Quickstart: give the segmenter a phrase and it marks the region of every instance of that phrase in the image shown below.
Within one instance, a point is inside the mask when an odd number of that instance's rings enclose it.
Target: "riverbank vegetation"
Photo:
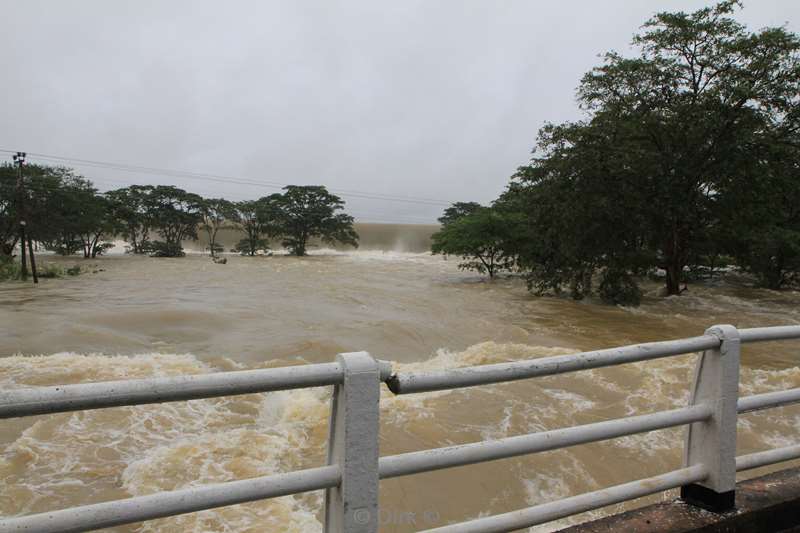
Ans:
[[[714,269],[726,256],[766,287],[779,289],[800,283],[800,39],[783,28],[767,28],[751,32],[732,18],[740,3],[726,1],[692,13],[659,13],[646,23],[632,41],[639,54],[629,58],[613,51],[606,54],[601,65],[584,75],[577,90],[577,103],[586,116],[580,121],[546,125],[540,130],[530,163],[516,171],[507,190],[489,208],[457,203],[443,219],[443,228],[434,238],[434,252],[464,255],[466,268],[486,269],[483,258],[489,249],[505,258],[499,267],[524,272],[531,290],[538,293],[566,291],[577,299],[594,294],[611,303],[637,304],[641,297],[638,279],[661,271],[667,295],[681,294],[692,271]],[[493,217],[503,218],[512,229],[499,233],[473,230]]]
[[[174,186],[137,185],[100,193],[89,180],[66,168],[27,164],[24,169],[24,188],[23,199],[28,237],[42,247],[62,255],[82,254],[86,258],[94,258],[114,246],[110,241],[115,238],[125,239],[129,253],[166,257],[184,256],[182,242],[198,239],[199,231],[206,232],[212,257],[225,249],[216,237],[222,227],[239,228],[245,237],[232,250],[251,256],[269,249],[269,239],[282,239],[283,244],[293,255],[306,256],[310,239],[318,239],[327,244],[339,243],[352,246],[358,246],[358,236],[353,228],[353,218],[343,212],[344,202],[321,186],[286,186],[283,191],[253,201],[233,202],[219,198],[207,199]],[[8,266],[18,240],[17,212],[19,197],[16,190],[17,169],[9,164],[0,165],[0,259]]]
[[[84,272],[80,265],[75,265],[71,267],[66,267],[51,263],[46,263],[39,266],[37,272],[38,277],[43,279],[50,278],[61,278],[67,276],[76,276]],[[0,256],[0,281],[23,280],[21,265],[13,260],[11,256]]]

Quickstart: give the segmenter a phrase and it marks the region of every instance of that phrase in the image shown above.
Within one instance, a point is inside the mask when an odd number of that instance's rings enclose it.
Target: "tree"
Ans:
[[[540,132],[539,149],[546,154],[529,167],[520,168],[516,176],[519,181],[501,197],[502,203],[520,209],[525,215],[525,223],[521,225],[525,239],[516,238],[514,244],[519,266],[525,271],[530,288],[540,294],[550,291],[559,293],[566,288],[574,299],[582,299],[595,290],[595,277],[599,274],[605,300],[620,303],[618,298],[610,298],[609,289],[635,283],[633,275],[644,273],[656,260],[655,252],[646,246],[647,235],[638,210],[642,194],[631,166],[623,155],[610,153],[606,149],[615,135],[612,127],[600,127],[596,124],[549,125]],[[626,290],[627,295],[635,297],[637,290]],[[638,303],[635,298],[628,303]]]
[[[108,248],[113,248],[114,244],[105,240],[114,235],[119,231],[119,224],[113,213],[109,200],[95,192],[84,205],[80,216],[82,221],[80,235],[84,254],[84,258],[93,258],[104,253]]]
[[[97,253],[103,246],[100,239],[104,233],[109,216],[99,203],[97,192],[90,181],[67,168],[35,165],[26,165],[24,172],[24,206],[28,237],[40,243],[46,248],[63,255],[69,255],[79,252],[84,246],[84,235],[91,241],[92,237],[97,237],[96,247],[87,247],[85,256],[90,257],[92,252]],[[94,232],[102,227],[99,236]]]
[[[704,257],[709,241],[717,236],[723,194],[734,186],[746,187],[760,169],[753,152],[756,146],[785,142],[799,126],[798,97],[800,90],[800,41],[782,28],[769,28],[751,33],[730,17],[739,4],[733,0],[691,13],[659,13],[649,20],[633,41],[641,53],[630,59],[613,52],[606,54],[604,64],[585,75],[578,90],[579,103],[588,115],[584,121],[544,127],[530,165],[520,170],[515,177],[522,184],[538,191],[532,195],[550,208],[529,207],[538,229],[550,224],[564,243],[539,243],[523,262],[548,285],[571,283],[579,289],[574,294],[585,294],[594,274],[604,272],[627,287],[644,269],[662,268],[666,273],[666,294],[679,294],[689,262]],[[610,292],[616,283],[605,284]]]
[[[306,256],[309,239],[318,238],[324,243],[329,244],[339,243],[358,247],[358,236],[353,227],[353,217],[344,213],[336,213],[343,209],[344,203],[339,197],[328,192],[324,186],[290,186],[284,187],[284,193],[271,195],[269,198],[276,209],[277,219],[277,233],[283,237],[282,244],[295,256]]]
[[[268,238],[276,235],[277,227],[277,212],[273,200],[269,197],[264,197],[258,200],[235,202],[232,214],[232,218],[245,234],[245,238],[239,241],[234,250],[244,255],[254,256],[260,250],[269,250]]]
[[[740,266],[754,275],[762,286],[776,290],[795,284],[800,284],[800,159],[796,146],[800,146],[800,138],[795,143],[764,145],[757,159],[760,169],[747,188],[735,187],[725,191],[723,202],[722,225],[726,228],[721,240],[727,244],[726,251],[732,255]]]
[[[438,222],[443,225],[445,225],[462,217],[473,213],[483,208],[479,203],[473,202],[455,202],[449,207],[445,209],[443,215],[438,218]]]
[[[105,194],[110,203],[109,208],[118,224],[118,230],[120,234],[130,245],[129,251],[135,254],[143,254],[151,252],[150,239],[150,233],[152,229],[152,214],[148,209],[148,199],[154,187],[150,186],[133,185],[128,187],[110,191]]]
[[[12,165],[4,162],[0,167],[0,259],[8,260],[11,256],[19,238],[16,222],[16,209],[15,192],[17,173],[17,169]]]
[[[511,216],[498,210],[479,206],[468,214],[453,218],[432,236],[432,253],[437,254],[459,255],[463,258],[458,267],[463,270],[474,270],[480,273],[487,273],[491,279],[501,270],[510,270],[514,264],[514,258],[507,253],[507,244],[514,232],[514,221]]]
[[[206,232],[209,240],[209,248],[212,258],[216,256],[216,252],[224,248],[216,242],[218,230],[228,221],[234,218],[233,212],[234,208],[233,203],[223,199],[204,199],[200,205],[201,225]]]
[[[202,202],[201,197],[173,186],[155,186],[149,193],[145,201],[145,206],[154,227],[164,241],[157,241],[153,243],[154,255],[161,257],[175,257],[184,255],[182,241],[188,239],[197,240],[197,229],[202,220],[201,210]]]
[[[90,181],[78,176],[65,176],[48,209],[49,217],[56,217],[60,238],[56,241],[54,249],[59,253],[70,255],[82,249],[84,258],[94,258],[114,245],[104,241],[108,237],[114,235],[118,229],[118,225],[107,199],[99,194]]]

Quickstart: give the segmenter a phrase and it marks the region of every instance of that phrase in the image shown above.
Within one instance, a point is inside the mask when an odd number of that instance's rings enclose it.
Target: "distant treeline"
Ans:
[[[629,59],[613,51],[605,55],[603,63],[582,77],[576,96],[586,118],[580,121],[546,125],[541,131],[529,165],[517,169],[507,190],[489,208],[470,203],[454,204],[441,220],[445,227],[434,237],[433,251],[465,256],[463,267],[490,273],[513,268],[525,272],[531,289],[539,293],[568,291],[576,299],[594,293],[612,303],[636,303],[642,298],[637,279],[660,269],[666,274],[666,294],[680,294],[692,272],[712,269],[729,260],[755,275],[764,286],[777,289],[800,282],[800,39],[783,28],[767,28],[751,33],[731,17],[739,2],[728,1],[691,13],[657,13],[632,40],[639,54]]]
[[[50,250],[63,255],[81,254],[92,259],[114,245],[109,240],[120,237],[125,240],[131,253],[170,257],[183,256],[182,240],[197,240],[199,231],[207,232],[211,256],[224,249],[217,241],[217,233],[222,226],[240,228],[244,237],[232,250],[249,256],[266,251],[270,240],[277,239],[294,255],[306,255],[309,239],[319,239],[323,242],[358,246],[358,236],[353,228],[353,217],[342,212],[345,203],[322,186],[286,186],[283,191],[255,200],[234,202],[219,198],[208,199],[173,186],[137,185],[100,193],[90,181],[67,168],[27,164],[24,168],[23,211],[29,238]],[[20,199],[16,191],[17,167],[4,163],[0,168],[0,259],[12,255],[19,238],[17,215]],[[154,234],[161,238],[152,241]]]

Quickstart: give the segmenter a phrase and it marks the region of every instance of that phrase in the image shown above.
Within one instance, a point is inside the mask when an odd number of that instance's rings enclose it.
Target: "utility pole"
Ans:
[[[25,198],[23,172],[23,168],[26,156],[26,152],[17,152],[13,157],[14,163],[18,166],[18,170],[16,186],[17,198],[17,204],[16,215],[20,238],[21,272],[22,279],[26,280],[28,274],[26,256],[26,227],[27,225],[25,207]],[[32,240],[28,236],[27,243],[28,253],[31,261],[31,265],[34,284],[38,283],[38,278],[33,250]]]

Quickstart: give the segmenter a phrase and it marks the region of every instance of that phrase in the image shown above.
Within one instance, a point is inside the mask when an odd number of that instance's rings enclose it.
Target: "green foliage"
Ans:
[[[16,280],[21,278],[21,268],[19,263],[14,262],[10,255],[0,255],[0,281]]]
[[[105,195],[109,202],[109,206],[117,223],[118,232],[129,244],[129,252],[136,254],[146,254],[152,251],[149,238],[153,223],[152,217],[153,213],[148,209],[149,205],[148,198],[154,187],[150,186],[133,185],[125,188],[109,191]]]
[[[200,204],[201,226],[206,232],[208,236],[209,242],[208,248],[212,257],[215,257],[217,253],[223,251],[224,247],[216,241],[218,231],[226,222],[234,217],[235,208],[232,202],[219,198],[221,199],[202,199]]]
[[[11,165],[7,163],[3,163],[0,167],[0,260],[11,255],[13,249],[17,242],[17,227],[15,223],[16,215],[15,187],[16,179],[16,169]]]
[[[598,289],[598,293],[602,300],[608,303],[616,305],[626,305],[637,306],[641,303],[642,293],[634,278],[625,270],[609,268],[604,271]]]
[[[151,248],[150,257],[182,257],[186,255],[180,243],[160,241],[155,241],[151,243],[150,250]]]
[[[729,243],[728,249],[740,266],[754,275],[762,286],[773,289],[777,289],[800,284],[800,158],[796,147],[800,145],[800,137],[796,137],[790,143],[772,144],[762,148],[758,156],[759,172],[750,179],[746,188],[734,184],[727,190],[721,203],[724,208],[722,220],[729,232],[721,237]]]
[[[457,202],[445,209],[443,215],[438,218],[438,222],[443,225],[446,225],[462,217],[473,213],[483,208],[479,203],[473,202]]]
[[[199,196],[174,186],[154,186],[145,199],[145,205],[153,227],[164,240],[163,244],[153,243],[153,251],[151,255],[155,257],[176,257],[184,255],[182,249],[182,241],[187,239],[198,240],[197,230],[203,219],[202,211],[203,199]]]
[[[59,254],[70,255],[82,250],[85,257],[94,257],[106,248],[103,239],[116,231],[116,220],[110,210],[106,199],[93,187],[92,183],[69,169],[58,167],[49,167],[31,164],[23,167],[26,228],[30,237]],[[17,241],[16,212],[17,195],[14,189],[18,170],[9,165],[1,165],[0,170],[0,236],[3,246],[3,253],[8,254]]]
[[[46,263],[38,265],[37,274],[39,279],[47,279],[60,278],[66,275],[71,276],[75,276],[81,274],[81,268],[79,264],[72,267],[66,268],[54,263]],[[22,279],[21,272],[21,267],[19,263],[14,261],[8,256],[0,256],[0,282],[5,281],[16,281]]]
[[[50,263],[42,264],[38,269],[37,274],[40,279],[51,279],[63,277],[66,272],[64,268],[58,265]]]
[[[462,213],[457,216],[443,216],[447,221],[439,232],[433,235],[432,253],[437,254],[457,255],[463,258],[458,268],[487,274],[493,279],[497,273],[503,270],[510,270],[514,264],[514,257],[507,254],[508,244],[513,234],[515,222],[513,215],[494,209],[479,206],[470,210],[468,214]]]
[[[230,251],[244,255],[254,256],[259,252],[265,252],[269,250],[269,242],[265,239],[259,238],[255,239],[246,238],[239,241],[235,247]]]
[[[306,256],[309,239],[318,238],[324,243],[329,244],[339,243],[358,247],[358,236],[353,227],[353,216],[336,212],[343,209],[344,203],[339,197],[328,192],[324,186],[286,186],[283,194],[275,194],[268,197],[275,216],[275,233],[283,237],[282,244],[295,256]]]
[[[157,257],[176,257],[184,255],[181,243],[188,239],[196,240],[199,228],[208,233],[209,249],[214,256],[225,248],[217,240],[218,231],[225,226],[239,227],[246,236],[233,249],[250,256],[269,249],[269,239],[282,237],[284,245],[295,255],[305,255],[309,239],[317,238],[326,243],[341,243],[357,246],[357,235],[352,227],[353,217],[340,212],[345,202],[322,187],[287,186],[282,194],[276,194],[253,201],[231,202],[221,198],[206,199],[173,186],[134,185],[100,194],[89,181],[67,168],[29,165],[24,168],[25,212],[29,237],[61,255],[71,255],[82,251],[85,258],[94,258],[114,246],[105,239],[119,235],[128,242],[128,251],[137,254],[148,253]],[[1,164],[0,169],[0,257],[10,257],[18,241],[16,181],[19,169],[9,164]],[[153,243],[150,235],[155,232],[161,238]]]
[[[267,238],[276,236],[278,230],[277,209],[271,197],[265,197],[254,201],[242,201],[234,203],[231,218],[244,232],[245,238],[240,241],[233,250],[244,255],[254,256],[260,251],[269,251],[269,242]]]
[[[739,3],[728,1],[691,13],[658,13],[633,40],[640,53],[631,59],[614,52],[605,55],[604,63],[584,76],[578,90],[579,103],[588,115],[584,121],[545,126],[541,131],[531,164],[518,170],[512,186],[499,201],[518,210],[526,218],[511,249],[536,292],[569,290],[576,299],[593,292],[592,277],[599,275],[602,280],[597,289],[605,301],[638,301],[634,278],[658,267],[666,272],[666,293],[679,295],[687,268],[702,262],[714,263],[721,253],[730,253],[770,285],[792,280],[793,234],[796,200],[779,201],[767,192],[781,190],[775,166],[779,160],[799,161],[796,133],[800,124],[797,95],[800,91],[800,40],[782,28],[769,28],[750,33],[730,16]],[[744,216],[759,211],[752,185],[764,181],[763,192],[773,205],[784,206],[771,216]],[[797,174],[786,181],[796,188]]]

